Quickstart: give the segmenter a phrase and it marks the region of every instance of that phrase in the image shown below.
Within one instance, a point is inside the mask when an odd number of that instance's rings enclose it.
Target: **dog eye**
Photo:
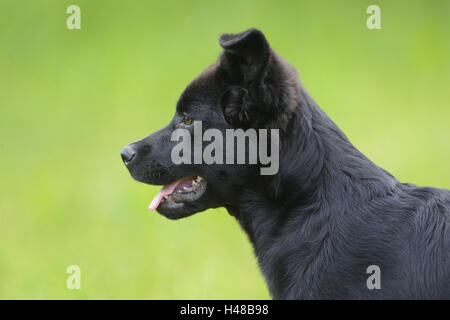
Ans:
[[[186,117],[184,117],[182,121],[185,125],[189,125],[188,126],[193,124],[194,120],[190,118]]]

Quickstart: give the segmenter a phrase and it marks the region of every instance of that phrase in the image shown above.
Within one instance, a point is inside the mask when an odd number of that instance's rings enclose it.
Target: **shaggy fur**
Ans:
[[[354,147],[340,130],[315,103],[300,83],[295,70],[270,48],[263,34],[254,28],[239,34],[221,36],[220,43],[224,50],[218,61],[203,72],[185,90],[178,101],[176,114],[168,126],[144,139],[129,145],[137,154],[127,166],[133,177],[142,182],[160,185],[169,183],[186,176],[201,175],[208,183],[206,192],[200,199],[176,209],[160,206],[157,211],[171,219],[178,219],[210,208],[224,206],[238,221],[250,239],[272,296],[276,299],[450,299],[450,191],[401,183],[386,171],[373,163]],[[170,160],[170,152],[174,144],[170,139],[171,132],[182,125],[184,116],[203,121],[204,129],[217,128],[223,132],[228,128],[280,128],[280,170],[275,176],[261,176],[256,165],[173,165]],[[381,289],[368,289],[366,282],[370,275],[366,272],[369,265],[378,265],[381,270]]]

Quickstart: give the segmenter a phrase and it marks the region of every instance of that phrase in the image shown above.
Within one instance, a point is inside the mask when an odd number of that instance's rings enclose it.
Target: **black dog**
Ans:
[[[178,219],[211,208],[223,206],[237,219],[251,241],[272,296],[276,299],[450,299],[450,191],[401,183],[390,174],[373,163],[356,149],[339,129],[314,102],[300,83],[295,69],[271,49],[265,37],[259,30],[251,29],[240,34],[220,36],[220,44],[224,50],[217,62],[201,73],[185,90],[178,101],[175,116],[167,126],[155,133],[124,148],[121,155],[133,178],[146,184],[166,185],[151,204],[159,213],[171,219]],[[260,175],[260,165],[192,164],[174,164],[170,154],[176,143],[171,138],[172,132],[179,127],[193,132],[193,121],[202,121],[204,129],[215,128],[223,132],[232,128],[279,129],[279,172],[274,175]],[[379,267],[379,287],[368,287],[369,267],[374,265]]]

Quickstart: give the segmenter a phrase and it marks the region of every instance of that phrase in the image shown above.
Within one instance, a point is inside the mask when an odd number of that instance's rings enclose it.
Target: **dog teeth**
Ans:
[[[183,190],[186,191],[191,191],[191,189],[187,187],[183,187]]]
[[[192,187],[198,187],[199,185],[199,183],[195,181],[192,182]]]

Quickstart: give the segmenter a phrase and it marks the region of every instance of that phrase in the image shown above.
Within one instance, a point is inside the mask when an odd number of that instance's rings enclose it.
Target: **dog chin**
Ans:
[[[183,203],[179,203],[170,204],[164,203],[160,205],[159,205],[156,211],[160,214],[169,219],[174,220],[175,220],[188,217],[198,212],[200,212],[191,207],[187,204]]]

